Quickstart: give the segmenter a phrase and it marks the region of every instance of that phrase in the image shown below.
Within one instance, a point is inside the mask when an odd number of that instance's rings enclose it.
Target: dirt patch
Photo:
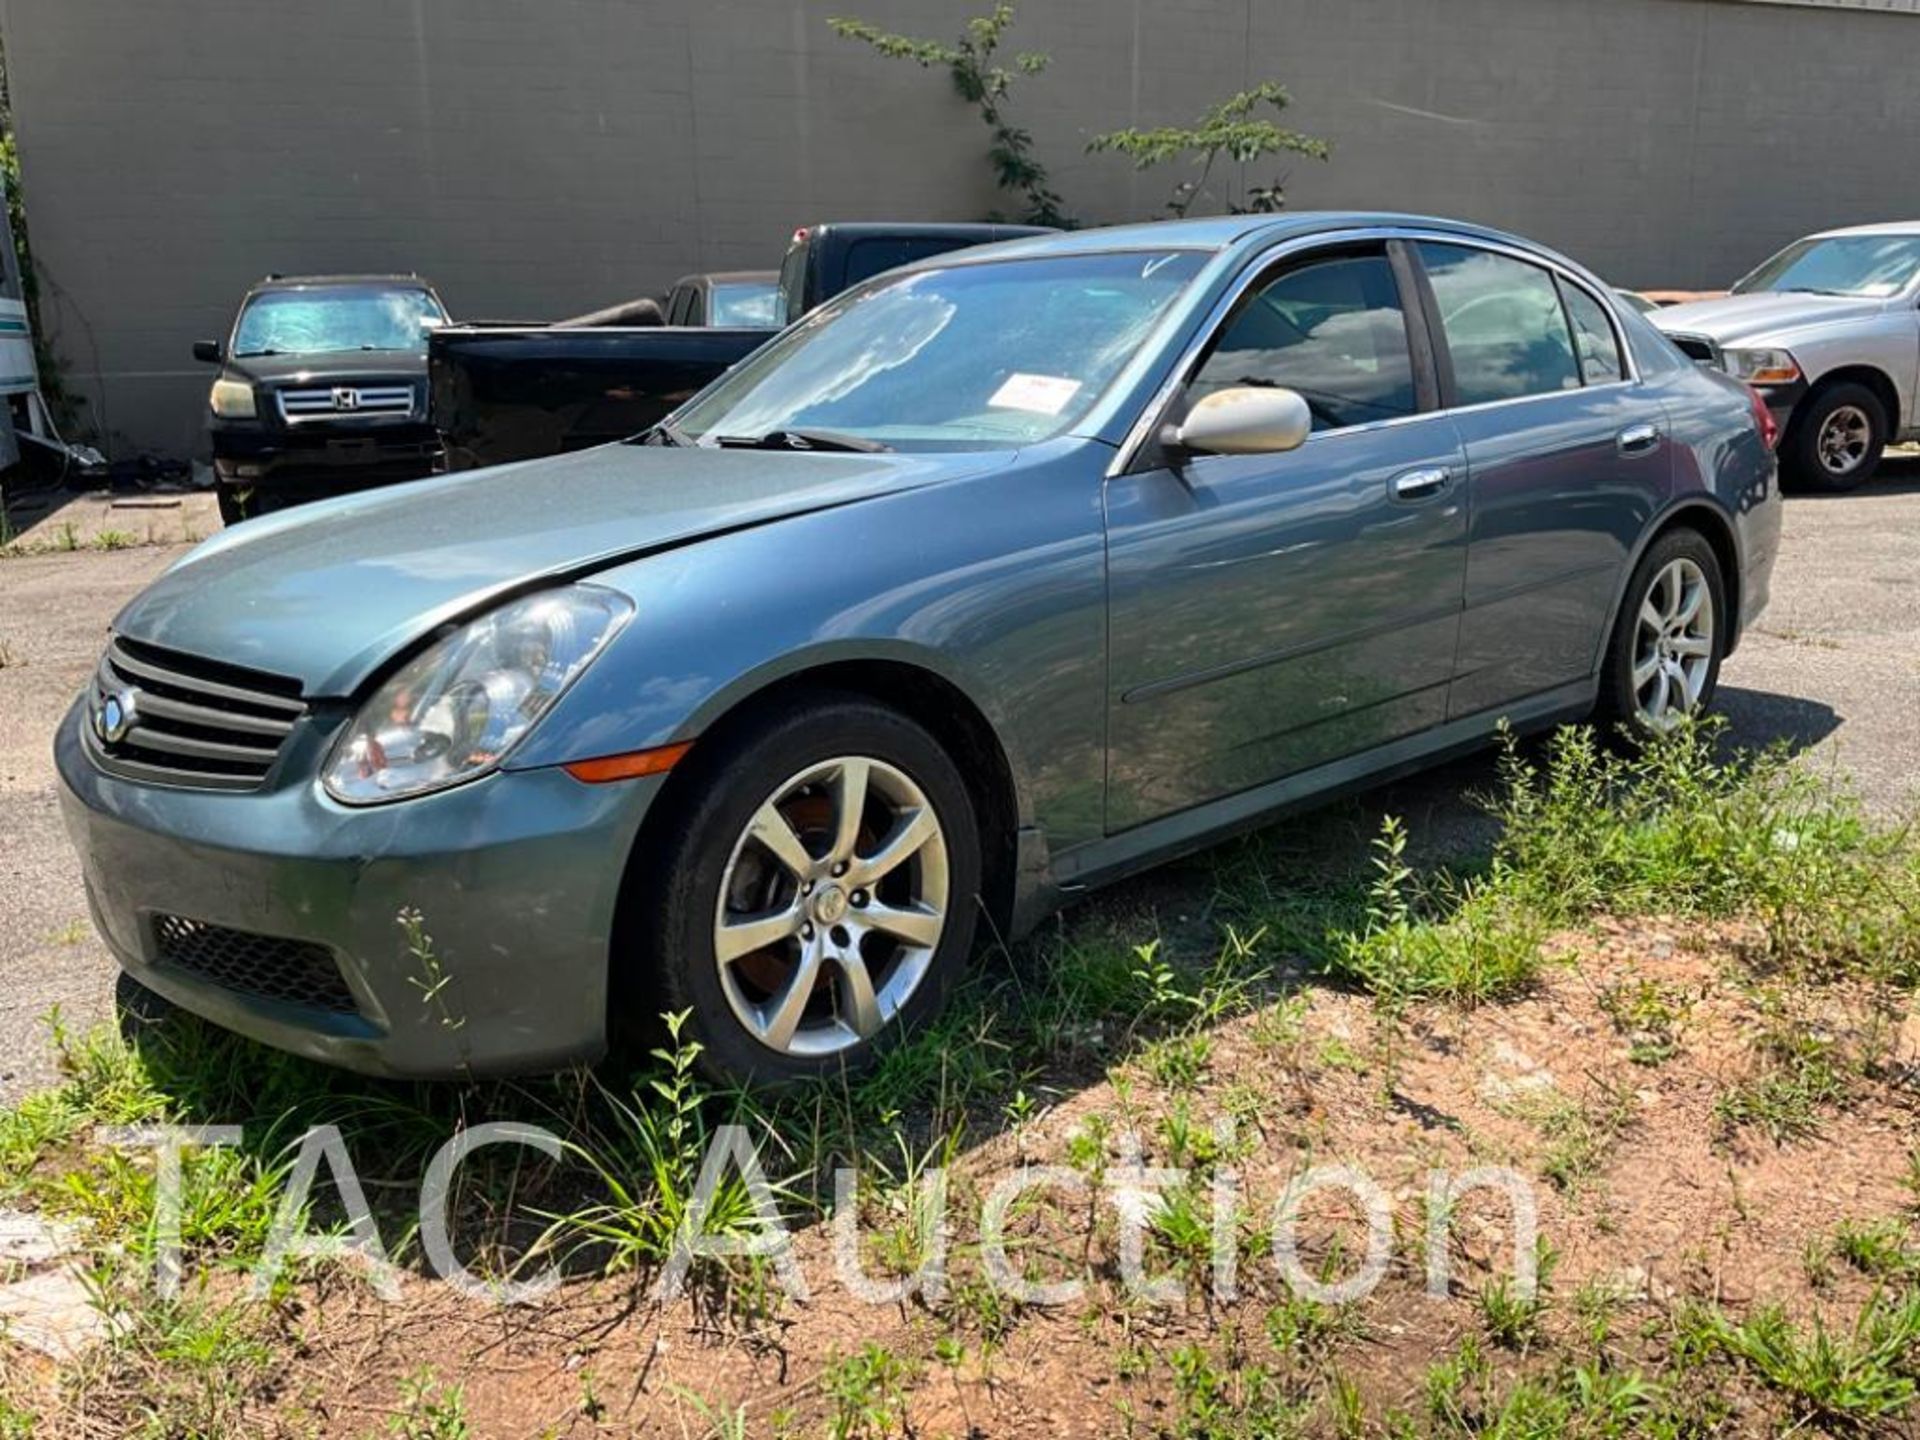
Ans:
[[[1032,1275],[1086,1279],[1071,1303],[1025,1307],[984,1298],[976,1227],[959,1223],[941,1303],[863,1304],[835,1281],[829,1225],[802,1230],[794,1253],[813,1293],[805,1304],[710,1287],[662,1309],[630,1280],[571,1283],[539,1307],[497,1310],[415,1277],[392,1305],[340,1272],[299,1285],[268,1320],[281,1364],[247,1399],[248,1434],[433,1435],[1055,1435],[1269,1433],[1201,1427],[1197,1415],[1243,1415],[1263,1386],[1303,1433],[1380,1433],[1389,1413],[1420,1417],[1414,1433],[1447,1433],[1436,1406],[1478,1404],[1581,1362],[1600,1374],[1668,1374],[1685,1311],[1711,1305],[1736,1315],[1775,1303],[1801,1324],[1819,1315],[1841,1332],[1884,1280],[1836,1256],[1830,1241],[1843,1222],[1888,1223],[1918,1246],[1907,1157],[1920,1142],[1912,1075],[1897,1058],[1902,1017],[1866,987],[1822,987],[1818,1036],[1847,1083],[1801,1112],[1732,1104],[1785,1063],[1775,1042],[1812,1024],[1768,977],[1757,931],[1648,921],[1605,923],[1551,942],[1564,960],[1529,997],[1475,1010],[1417,1007],[1391,1032],[1365,998],[1320,988],[1217,1027],[1193,1069],[1147,1053],[1083,1089],[1058,1095],[958,1161],[952,1189],[969,1202],[1024,1164],[1113,1176],[1138,1133],[1145,1165],[1197,1164],[1208,1184],[1229,1169],[1241,1204],[1235,1297],[1221,1298],[1163,1237],[1149,1243],[1149,1273],[1187,1280],[1183,1297],[1152,1303],[1120,1283],[1112,1207],[1059,1196],[1016,1217],[1020,1262]],[[1362,1171],[1385,1195],[1395,1230],[1385,1281],[1352,1307],[1307,1305],[1283,1280],[1262,1235],[1276,1200],[1313,1165]],[[1425,1289],[1428,1177],[1509,1165],[1533,1182],[1547,1282],[1538,1311],[1508,1314],[1487,1298],[1514,1269],[1513,1228],[1504,1198],[1463,1200],[1451,1228],[1452,1283],[1442,1298]],[[1305,1212],[1300,1251],[1305,1269],[1328,1283],[1356,1271],[1367,1249],[1359,1199],[1328,1192]],[[1724,1365],[1703,1386],[1701,1421],[1726,1434],[1769,1431],[1794,1419],[1774,1392]],[[457,1404],[469,1431],[430,1429],[434,1406]],[[49,1380],[36,1399],[45,1415],[61,1413]]]

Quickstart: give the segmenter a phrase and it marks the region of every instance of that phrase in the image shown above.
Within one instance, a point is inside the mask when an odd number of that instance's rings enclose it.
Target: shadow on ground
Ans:
[[[152,488],[79,490],[63,487],[20,488],[0,483],[4,511],[0,523],[0,545],[15,553],[42,553],[88,549],[126,549],[134,546],[198,542],[221,529],[215,497],[211,490]]]

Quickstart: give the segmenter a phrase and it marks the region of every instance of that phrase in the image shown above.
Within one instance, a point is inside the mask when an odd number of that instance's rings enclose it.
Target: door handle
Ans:
[[[1616,438],[1619,452],[1623,455],[1636,455],[1648,453],[1657,447],[1661,438],[1659,429],[1649,422],[1629,426],[1619,431]]]
[[[1390,492],[1393,498],[1399,500],[1419,500],[1442,493],[1452,480],[1451,471],[1443,467],[1433,467],[1408,471],[1395,476],[1390,483]]]

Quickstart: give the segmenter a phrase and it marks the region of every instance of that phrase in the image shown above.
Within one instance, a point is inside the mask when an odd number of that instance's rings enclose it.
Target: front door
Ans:
[[[1235,385],[1285,385],[1308,399],[1315,426],[1305,445],[1285,454],[1244,456],[1170,455],[1152,448],[1106,487],[1109,582],[1109,833],[1215,799],[1441,723],[1453,670],[1466,564],[1464,457],[1451,419],[1438,413],[1424,324],[1405,257],[1378,245],[1321,250],[1285,260],[1249,288],[1195,364],[1183,400]]]

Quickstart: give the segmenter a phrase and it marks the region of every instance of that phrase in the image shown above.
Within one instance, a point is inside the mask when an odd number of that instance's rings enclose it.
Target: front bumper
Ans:
[[[290,503],[323,498],[425,477],[445,470],[445,452],[436,432],[428,424],[399,420],[307,425],[297,430],[250,421],[215,422],[209,428],[216,482],[230,489],[256,492],[262,498]]]
[[[1803,379],[1786,384],[1755,387],[1772,415],[1783,437],[1795,407],[1807,394],[1810,388],[1807,382]]]
[[[124,969],[147,987],[217,1024],[274,1046],[372,1075],[427,1078],[548,1071],[598,1057],[606,1047],[609,946],[624,863],[662,777],[603,785],[583,785],[558,768],[506,771],[433,795],[360,810],[333,803],[313,779],[334,727],[304,720],[263,789],[238,793],[155,786],[109,776],[92,761],[82,729],[86,707],[77,701],[56,732],[55,755],[66,823],[80,857],[95,924]],[[318,1009],[217,983],[167,961],[156,926],[167,918],[326,948],[352,996],[351,1013]],[[409,947],[398,916],[417,910],[446,984],[428,995],[434,977]]]

